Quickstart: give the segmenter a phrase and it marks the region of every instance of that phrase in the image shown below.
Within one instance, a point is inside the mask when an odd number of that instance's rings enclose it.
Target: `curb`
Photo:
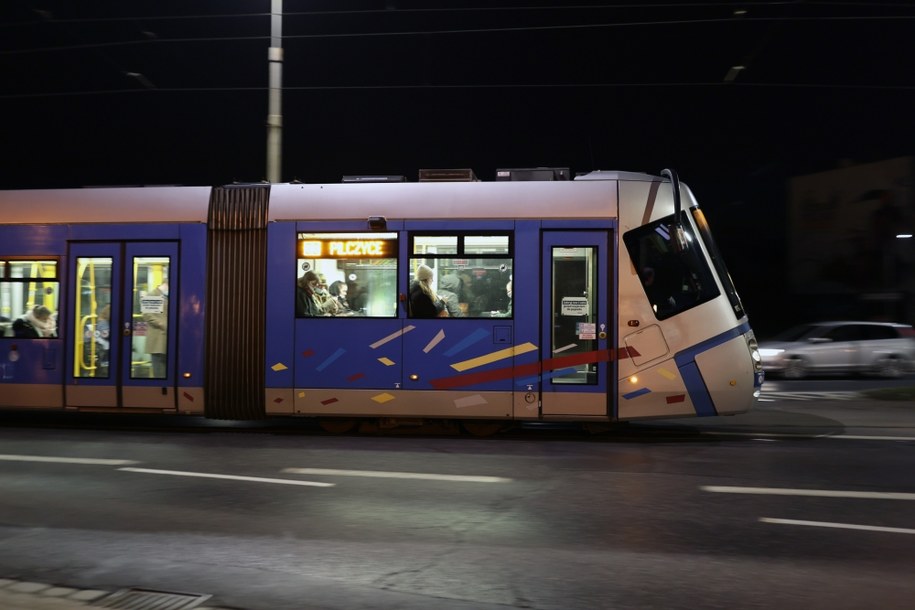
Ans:
[[[98,610],[129,607],[116,602],[117,597],[123,597],[125,590],[113,591],[97,589],[86,589],[29,581],[0,578],[0,609],[5,610]],[[237,608],[198,605],[193,601],[180,607],[197,610],[241,610]]]

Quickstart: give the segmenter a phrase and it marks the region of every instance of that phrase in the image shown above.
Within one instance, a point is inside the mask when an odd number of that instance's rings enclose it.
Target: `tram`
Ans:
[[[364,178],[331,184],[268,184],[0,191],[0,408],[185,414],[232,420],[309,416],[338,431],[368,420],[392,425],[436,419],[481,426],[533,421],[615,422],[637,419],[726,415],[747,412],[758,398],[763,376],[754,333],[706,220],[691,191],[671,169],[655,174],[595,171],[568,179],[567,172],[504,171],[495,182],[443,171],[416,182]],[[433,316],[421,311],[413,297],[427,298],[438,307]]]

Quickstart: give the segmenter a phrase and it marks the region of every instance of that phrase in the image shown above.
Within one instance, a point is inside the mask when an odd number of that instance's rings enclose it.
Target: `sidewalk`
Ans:
[[[142,597],[148,597],[151,604],[158,597],[161,603],[174,602],[167,606],[151,606],[199,610],[234,610],[215,606],[199,605],[205,598],[185,596],[185,603],[181,603],[182,594],[170,594],[166,592],[155,592],[141,589],[113,591],[93,589],[81,589],[27,581],[23,581],[0,578],[0,610],[99,610],[117,608],[151,607],[146,605],[138,605]]]

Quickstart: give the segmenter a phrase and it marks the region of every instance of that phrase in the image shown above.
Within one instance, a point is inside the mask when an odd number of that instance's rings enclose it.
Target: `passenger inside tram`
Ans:
[[[56,318],[48,308],[42,305],[37,305],[27,311],[19,318],[13,322],[12,327],[16,338],[42,338],[55,337],[57,330]]]

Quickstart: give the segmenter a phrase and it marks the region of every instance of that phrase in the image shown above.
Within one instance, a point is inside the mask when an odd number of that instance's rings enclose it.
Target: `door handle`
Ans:
[[[126,337],[131,336],[132,332],[130,327],[130,323],[126,322],[125,322],[123,326],[123,330],[122,335]]]

